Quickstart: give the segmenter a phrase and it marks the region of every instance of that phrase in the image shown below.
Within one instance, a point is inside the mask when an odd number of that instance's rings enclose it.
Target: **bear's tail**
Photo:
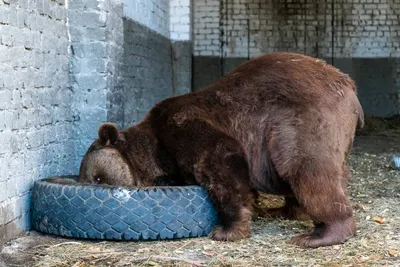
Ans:
[[[359,101],[357,101],[358,106],[357,109],[358,119],[357,123],[357,127],[360,129],[364,127],[365,123],[364,116],[364,112],[362,107]]]
[[[359,129],[363,128],[365,124],[364,113],[363,109],[358,98],[358,90],[354,80],[351,79],[350,76],[347,76],[350,82],[350,86],[352,89],[355,95],[356,99],[357,110],[356,111],[358,115],[357,126]]]

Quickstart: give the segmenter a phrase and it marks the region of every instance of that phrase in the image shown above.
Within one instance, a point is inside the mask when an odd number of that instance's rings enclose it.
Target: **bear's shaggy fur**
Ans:
[[[315,225],[314,232],[291,238],[293,243],[303,247],[316,247],[341,243],[353,235],[356,229],[352,207],[347,196],[346,185],[350,175],[346,159],[351,150],[357,124],[362,127],[364,115],[356,94],[356,86],[351,78],[322,60],[298,54],[277,52],[251,59],[203,90],[167,99],[154,106],[140,124],[120,131],[112,123],[104,123],[99,129],[99,138],[91,146],[82,161],[79,178],[83,182],[106,183],[116,185],[147,186],[164,179],[179,185],[199,184],[207,190],[219,214],[220,224],[213,230],[211,237],[216,240],[235,240],[249,237],[254,199],[258,191],[286,196],[286,206],[275,211],[289,218],[297,218],[301,215],[311,219]]]

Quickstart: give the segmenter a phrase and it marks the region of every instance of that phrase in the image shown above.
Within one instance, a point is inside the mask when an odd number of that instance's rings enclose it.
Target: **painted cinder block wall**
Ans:
[[[143,0],[125,0],[123,27],[124,34],[123,75],[124,80],[123,127],[138,123],[154,104],[170,96],[188,93],[191,89],[191,67],[190,21],[190,0],[157,0],[153,1]]]
[[[14,1],[0,0],[0,242],[14,236],[29,227],[30,190],[34,180],[49,174],[69,173],[75,166],[75,149],[74,138],[72,134],[76,120],[72,104],[74,96],[69,86],[69,63],[66,4],[64,0],[52,1]]]
[[[275,51],[284,51],[297,52],[325,59],[354,78],[358,86],[360,99],[366,113],[378,116],[391,116],[400,112],[399,98],[400,84],[399,74],[400,68],[400,2],[396,0],[330,0],[324,1],[316,0],[276,1],[254,0],[195,0],[193,4],[193,15],[194,19],[193,30],[194,56],[193,89],[197,90],[207,85],[231,69],[249,58],[262,54]]]
[[[182,0],[66,0],[16,1],[0,0],[0,244],[30,228],[30,190],[35,180],[54,175],[77,174],[81,158],[90,144],[96,137],[99,124],[105,121],[112,121],[120,127],[126,127],[141,120],[150,107],[164,98],[190,91],[190,72],[191,54],[189,21],[190,17],[190,1]],[[182,75],[176,75],[173,70],[185,69]],[[173,49],[181,47],[186,48],[179,51]],[[186,27],[178,27],[181,22]]]

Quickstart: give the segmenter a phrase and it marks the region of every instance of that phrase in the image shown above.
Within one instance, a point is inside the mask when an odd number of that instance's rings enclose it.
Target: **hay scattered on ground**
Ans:
[[[391,135],[395,132],[399,134],[400,134],[400,115],[395,115],[388,118],[381,118],[373,116],[367,115],[365,115],[365,123],[363,128],[358,130],[357,131],[357,135],[380,135],[384,136]]]
[[[349,159],[350,168],[352,176],[349,188],[353,200],[363,202],[368,202],[371,198],[373,199],[381,197],[391,197],[400,198],[400,173],[399,169],[395,167],[392,161],[393,153],[385,153],[378,155],[367,153],[354,153]]]

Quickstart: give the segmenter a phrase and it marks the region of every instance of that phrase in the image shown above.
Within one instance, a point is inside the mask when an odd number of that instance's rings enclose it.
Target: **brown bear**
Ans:
[[[78,181],[133,186],[149,186],[162,179],[173,181],[177,185],[200,185],[206,189],[219,214],[220,224],[212,231],[211,236],[214,240],[230,241],[249,237],[255,196],[259,192],[286,196],[286,206],[278,210],[285,216],[295,218],[300,214],[307,215],[316,224],[313,232],[293,237],[292,243],[304,247],[316,247],[342,243],[355,233],[356,225],[352,208],[347,195],[346,185],[350,175],[346,159],[351,150],[357,126],[363,127],[364,113],[357,97],[355,84],[350,77],[322,60],[294,53],[277,52],[254,58],[242,64],[206,88],[188,94],[167,99],[155,105],[140,123],[121,131],[112,123],[104,123],[99,129],[98,139],[91,145],[82,161]]]

